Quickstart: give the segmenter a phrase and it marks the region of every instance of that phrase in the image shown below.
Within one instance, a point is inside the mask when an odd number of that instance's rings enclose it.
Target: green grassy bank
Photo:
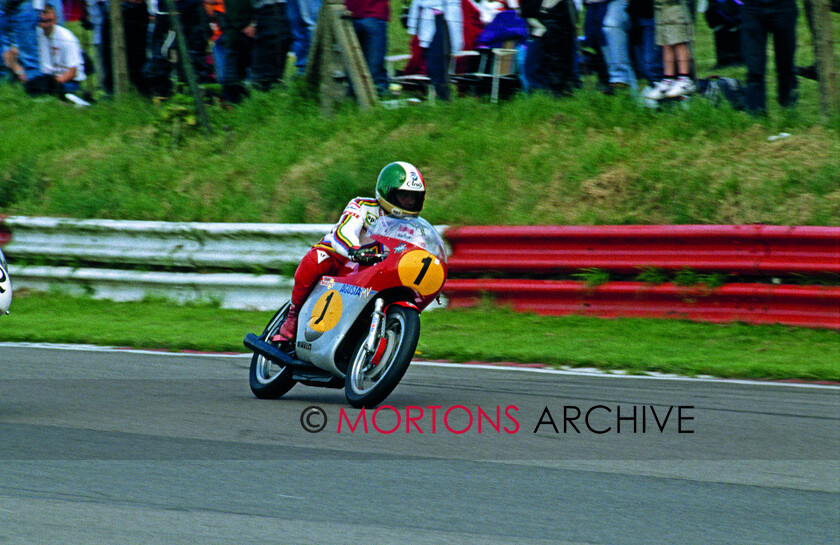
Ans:
[[[52,100],[34,103],[16,89],[0,86],[0,117],[4,135],[0,140],[0,210],[1,214],[184,221],[332,222],[350,198],[370,194],[380,168],[393,160],[409,160],[421,169],[429,186],[425,217],[435,224],[737,224],[750,223],[840,225],[840,124],[820,126],[806,102],[800,109],[757,120],[727,107],[715,108],[699,98],[688,108],[657,113],[638,106],[630,96],[604,96],[592,90],[561,101],[547,96],[526,96],[497,106],[469,97],[447,104],[362,112],[349,105],[331,117],[322,117],[316,104],[302,99],[295,89],[259,94],[230,112],[211,108],[215,131],[209,138],[162,120],[167,113],[138,98],[77,111]],[[767,141],[782,131],[791,137]]]
[[[461,97],[450,103],[364,111],[349,103],[326,118],[299,79],[269,93],[257,93],[234,109],[208,106],[214,134],[205,137],[191,122],[190,108],[176,100],[159,105],[135,96],[78,110],[51,98],[30,99],[18,86],[0,85],[0,214],[185,221],[332,222],[350,197],[370,194],[378,171],[390,161],[403,160],[417,164],[429,184],[425,217],[435,224],[609,224],[748,223],[840,225],[840,112],[825,123],[820,123],[817,82],[799,78],[801,99],[796,109],[782,110],[776,103],[772,61],[768,67],[768,117],[755,118],[697,97],[687,106],[652,111],[626,93],[608,97],[595,90],[595,75],[585,75],[583,88],[567,99],[540,95],[522,96],[493,106],[485,98]],[[694,50],[699,77],[719,73],[744,80],[744,67],[715,70],[711,30],[699,20]],[[800,17],[797,65],[813,63],[813,50],[804,17]],[[409,41],[396,19],[391,23],[389,53],[405,53]],[[791,136],[772,140],[782,132]]]

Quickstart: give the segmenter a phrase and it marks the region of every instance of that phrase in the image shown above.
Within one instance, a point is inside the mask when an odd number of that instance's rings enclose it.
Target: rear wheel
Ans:
[[[293,370],[287,366],[280,365],[256,353],[252,357],[249,373],[249,381],[251,390],[256,397],[262,399],[276,399],[281,397],[291,389],[296,383],[292,378]],[[272,318],[260,338],[272,345],[281,349],[280,343],[272,343],[267,340],[279,330],[288,313],[288,304],[286,304]]]
[[[416,310],[399,306],[393,306],[386,312],[384,333],[382,342],[373,353],[368,353],[363,339],[356,348],[345,378],[345,394],[348,401],[353,407],[374,407],[383,401],[394,389],[404,375],[415,352],[420,332],[419,314]]]

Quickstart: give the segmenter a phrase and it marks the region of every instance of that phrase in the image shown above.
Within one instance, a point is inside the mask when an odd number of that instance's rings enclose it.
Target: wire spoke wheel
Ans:
[[[286,368],[286,366],[279,365],[261,355],[256,355],[256,359],[255,380],[263,385],[267,385],[278,379]],[[269,343],[275,346],[276,346],[276,343]]]
[[[253,394],[259,399],[276,399],[281,397],[291,389],[296,383],[292,378],[293,370],[287,366],[281,365],[259,354],[255,353],[252,357],[249,372],[249,383]],[[288,303],[278,311],[268,324],[261,337],[271,345],[279,348],[280,343],[273,343],[267,340],[279,330],[288,312]]]
[[[387,311],[383,336],[385,347],[377,362],[373,362],[373,354],[368,352],[363,339],[357,347],[345,379],[345,393],[348,400],[354,407],[372,407],[384,400],[394,389],[404,374],[414,354],[419,336],[419,316],[416,310],[398,306],[394,306]]]

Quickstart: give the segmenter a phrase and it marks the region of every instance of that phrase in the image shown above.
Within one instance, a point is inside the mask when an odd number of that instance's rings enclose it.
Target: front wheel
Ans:
[[[262,399],[278,399],[290,390],[297,382],[292,378],[293,372],[292,368],[278,364],[256,353],[252,356],[249,373],[249,382],[251,390],[256,397]],[[288,312],[288,303],[278,311],[271,320],[260,337],[266,341],[279,330]],[[278,348],[280,343],[269,343]]]
[[[353,407],[374,407],[383,401],[394,389],[404,375],[415,352],[420,332],[419,314],[416,310],[399,306],[393,306],[386,312],[382,347],[378,359],[366,350],[364,339],[357,346],[345,378],[345,394],[348,401]]]

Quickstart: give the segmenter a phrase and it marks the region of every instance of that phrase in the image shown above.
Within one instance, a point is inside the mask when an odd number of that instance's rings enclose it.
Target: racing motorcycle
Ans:
[[[280,308],[260,336],[250,332],[244,339],[244,345],[254,352],[249,371],[250,388],[256,397],[264,399],[279,399],[297,383],[328,388],[344,388],[347,401],[354,407],[373,407],[382,402],[395,388],[405,373],[415,352],[420,332],[419,314],[439,296],[448,275],[444,242],[434,227],[421,217],[398,217],[391,215],[379,218],[367,232],[380,246],[373,264],[365,266],[349,261],[338,275],[322,277],[300,309],[295,342],[271,342],[270,338],[279,330],[288,312],[289,302]]]
[[[2,250],[0,250],[0,317],[4,314],[8,314],[12,298],[12,289],[10,280],[8,274],[8,268],[6,260]]]

